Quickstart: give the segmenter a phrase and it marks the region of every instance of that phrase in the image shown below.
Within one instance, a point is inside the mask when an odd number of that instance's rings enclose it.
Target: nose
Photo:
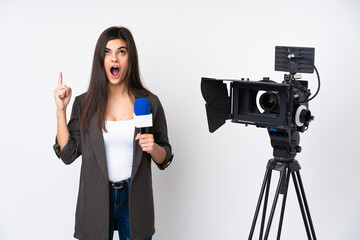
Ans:
[[[118,59],[116,54],[112,54],[112,62],[118,62]]]

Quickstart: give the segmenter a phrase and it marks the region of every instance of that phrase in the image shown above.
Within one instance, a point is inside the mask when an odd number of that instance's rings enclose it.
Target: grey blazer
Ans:
[[[60,152],[60,145],[55,142],[54,147],[55,153],[66,164],[70,164],[82,154],[82,160],[79,189],[77,202],[74,237],[83,240],[108,240],[109,222],[109,183],[102,130],[98,126],[97,121],[98,115],[96,114],[90,119],[88,132],[83,131],[80,121],[80,114],[83,101],[86,93],[76,97],[73,106],[70,120],[68,124],[70,135],[67,143]],[[145,152],[143,152],[137,141],[134,140],[134,146],[133,163],[129,193],[129,208],[131,240],[147,238],[155,233],[154,222],[154,209],[151,170],[151,155]],[[157,164],[160,169],[165,169],[171,162],[173,158],[171,147],[168,140],[166,120],[163,108],[157,96],[151,94],[146,97],[149,100],[153,117],[154,141],[166,150],[166,161],[162,165]],[[139,130],[135,129],[134,139]]]

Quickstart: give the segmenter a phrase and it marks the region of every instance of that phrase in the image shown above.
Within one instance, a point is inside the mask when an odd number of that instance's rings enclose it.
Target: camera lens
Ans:
[[[260,98],[260,105],[263,109],[265,111],[270,111],[276,108],[278,104],[278,98],[276,93],[272,92],[267,92],[263,94],[262,94]]]

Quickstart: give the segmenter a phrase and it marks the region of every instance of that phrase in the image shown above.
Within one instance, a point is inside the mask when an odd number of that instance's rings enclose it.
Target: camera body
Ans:
[[[202,83],[203,95],[206,102],[205,106],[207,111],[209,128],[210,132],[214,132],[226,122],[224,121],[230,119],[235,123],[240,123],[254,125],[258,127],[267,127],[282,130],[288,130],[295,129],[304,132],[312,119],[310,117],[311,113],[308,109],[308,103],[306,100],[310,94],[310,92],[307,87],[307,81],[299,81],[294,79],[278,83],[272,81],[268,78],[258,81],[252,81],[243,79],[239,80],[226,80],[207,78],[202,78]],[[209,88],[216,90],[216,94],[207,94]],[[228,93],[226,82],[230,82],[230,88]],[[291,76],[286,75],[286,78]],[[213,91],[208,92],[213,93]]]
[[[307,88],[307,81],[285,81],[282,83],[277,83],[267,78],[263,78],[263,80],[257,82],[244,80],[238,81],[232,81],[231,86],[232,112],[231,116],[232,122],[256,125],[258,127],[267,127],[281,130],[296,129],[303,133],[306,130],[310,120],[308,108],[308,103],[305,99],[311,94]],[[297,111],[303,111],[301,114]]]
[[[308,99],[311,94],[308,88],[308,82],[304,80],[300,80],[301,76],[296,72],[313,73],[314,48],[282,47],[275,47],[275,70],[282,71],[287,71],[291,74],[285,74],[282,83],[278,83],[267,78],[257,81],[251,81],[248,79],[234,80],[230,80],[207,78],[202,78],[201,87],[203,97],[206,102],[205,106],[208,120],[209,131],[214,132],[225,123],[229,119],[235,123],[240,123],[248,125],[254,125],[258,127],[267,128],[271,139],[271,143],[274,149],[274,156],[279,158],[288,159],[293,159],[297,153],[301,151],[299,144],[299,132],[303,132],[307,130],[310,122],[314,119],[308,107]]]

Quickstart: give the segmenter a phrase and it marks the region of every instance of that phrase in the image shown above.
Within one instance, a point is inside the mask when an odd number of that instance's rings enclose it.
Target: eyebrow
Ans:
[[[119,47],[117,50],[123,49],[123,48],[127,50],[127,47],[123,46]],[[111,49],[107,48],[104,49],[110,51],[111,51]]]

